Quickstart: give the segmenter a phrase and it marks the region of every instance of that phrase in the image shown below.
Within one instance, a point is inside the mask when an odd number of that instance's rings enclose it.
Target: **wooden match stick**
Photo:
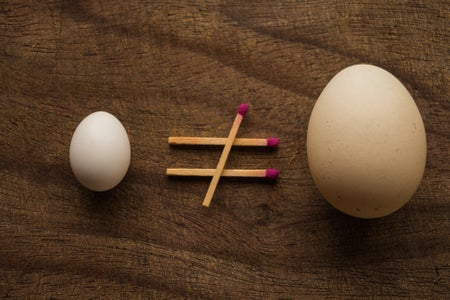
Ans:
[[[168,144],[179,145],[225,145],[227,138],[209,137],[168,137]],[[236,138],[234,141],[233,146],[252,146],[271,147],[275,147],[279,145],[279,141],[278,138]]]
[[[223,170],[229,154],[233,143],[236,137],[239,128],[243,118],[248,110],[248,105],[244,103],[240,105],[226,142],[220,158],[214,173],[210,184],[208,190],[206,194],[203,202],[203,206],[209,207],[214,193]]]
[[[279,174],[279,171],[275,169],[223,169],[221,176],[230,177],[258,177],[265,178],[273,180],[277,178]],[[171,176],[213,176],[216,169],[203,169],[181,168],[168,168],[166,171],[166,175]]]

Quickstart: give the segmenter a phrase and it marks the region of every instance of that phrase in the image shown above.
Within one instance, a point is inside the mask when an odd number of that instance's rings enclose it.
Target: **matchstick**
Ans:
[[[174,145],[225,145],[227,138],[209,137],[168,137],[168,143]],[[236,138],[234,141],[233,146],[250,146],[271,147],[275,147],[279,145],[279,141],[278,138]]]
[[[224,177],[256,177],[265,178],[273,180],[277,178],[280,172],[276,169],[223,169],[221,176]],[[166,175],[171,176],[213,176],[216,169],[202,169],[180,168],[168,168],[166,171]]]
[[[229,154],[232,146],[243,118],[248,110],[248,105],[244,103],[240,105],[226,142],[213,176],[207,192],[203,202],[203,206],[209,207],[214,193],[223,170]]]

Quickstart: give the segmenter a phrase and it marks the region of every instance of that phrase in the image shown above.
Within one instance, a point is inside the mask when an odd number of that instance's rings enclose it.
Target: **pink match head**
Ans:
[[[277,138],[268,138],[267,141],[267,146],[270,147],[277,147],[279,144],[279,139]]]
[[[277,178],[279,174],[279,171],[276,169],[266,169],[266,175],[265,177],[269,179],[273,180]]]
[[[240,116],[245,116],[246,112],[247,114],[248,109],[248,105],[244,103],[242,103],[241,105],[240,103],[238,110],[238,114],[242,115]]]

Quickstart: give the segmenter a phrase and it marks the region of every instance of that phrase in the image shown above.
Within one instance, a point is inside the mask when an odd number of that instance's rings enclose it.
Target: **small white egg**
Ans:
[[[70,148],[70,162],[73,173],[80,183],[87,188],[94,191],[105,191],[113,188],[123,179],[129,167],[131,154],[129,138],[124,127],[116,117],[109,113],[103,111],[99,111],[91,114],[84,119],[77,127],[72,137]]]
[[[340,211],[353,216],[364,218],[372,218],[385,216],[399,209],[412,197],[420,182],[424,172],[426,157],[426,137],[424,125],[419,111],[411,95],[400,81],[387,71],[373,65],[354,65],[343,70],[332,78],[320,95],[312,111],[307,131],[307,153],[309,166],[314,182],[327,201]]]

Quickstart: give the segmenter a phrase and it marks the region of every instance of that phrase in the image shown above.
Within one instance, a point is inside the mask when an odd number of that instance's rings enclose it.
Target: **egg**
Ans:
[[[129,138],[125,129],[121,122],[114,116],[107,112],[99,111],[91,114],[84,118],[74,131],[70,146],[70,162],[73,173],[80,183],[87,188],[94,191],[105,191],[113,188],[123,179],[129,167],[131,155]]]
[[[321,93],[312,110],[307,130],[307,152],[309,168],[314,182],[320,192],[332,206],[349,215],[362,218],[374,218],[388,215],[405,205],[416,191],[423,176],[426,159],[426,133],[420,113],[411,95],[402,83],[390,73],[383,69],[372,65],[361,64],[348,67],[334,76]]]

